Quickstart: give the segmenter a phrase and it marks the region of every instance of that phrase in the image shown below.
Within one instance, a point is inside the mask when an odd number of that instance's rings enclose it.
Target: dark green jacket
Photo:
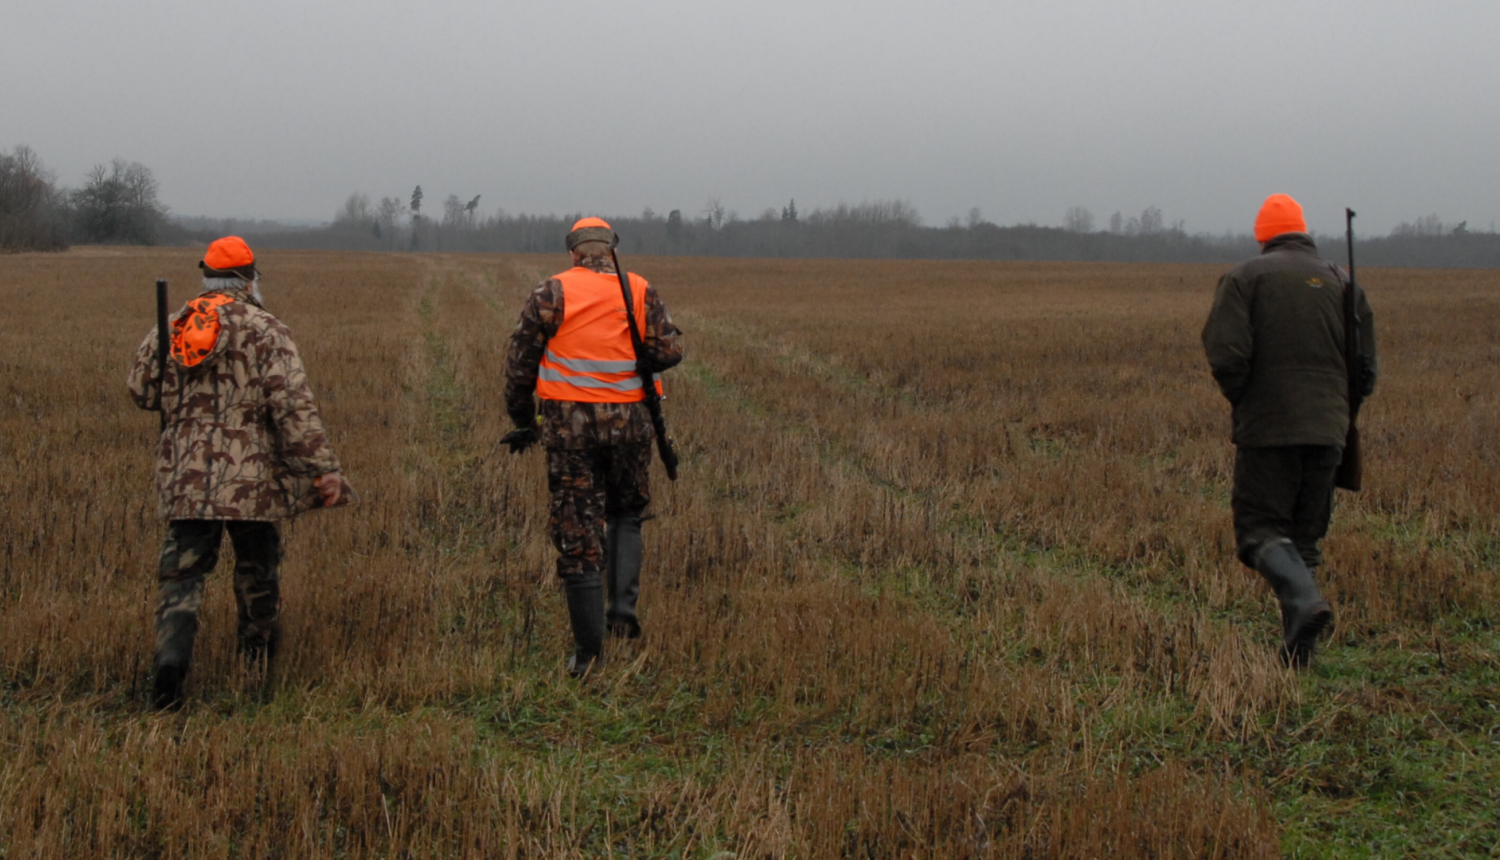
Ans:
[[[1212,373],[1233,408],[1233,441],[1238,446],[1344,445],[1349,421],[1348,378],[1345,357],[1344,293],[1347,274],[1318,257],[1315,244],[1307,234],[1287,232],[1267,242],[1261,255],[1238,266],[1220,279],[1202,340]],[[1357,297],[1362,321],[1363,393],[1374,390],[1375,346],[1372,315],[1362,290]]]

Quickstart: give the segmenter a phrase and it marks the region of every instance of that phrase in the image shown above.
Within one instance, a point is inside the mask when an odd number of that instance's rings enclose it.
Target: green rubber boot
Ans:
[[[583,678],[601,662],[605,629],[604,620],[604,588],[598,571],[591,571],[564,578],[564,587],[574,641],[574,653],[568,664],[568,673],[575,678]]]
[[[606,621],[610,635],[628,639],[638,638],[642,631],[637,612],[637,605],[643,549],[641,533],[642,518],[638,516],[624,516],[607,520],[607,579],[608,605]]]
[[[1330,605],[1322,598],[1309,570],[1291,540],[1283,538],[1264,544],[1255,556],[1255,567],[1273,588],[1280,604],[1283,622],[1283,661],[1296,668],[1305,668],[1312,658],[1319,635],[1331,624],[1333,617]]]

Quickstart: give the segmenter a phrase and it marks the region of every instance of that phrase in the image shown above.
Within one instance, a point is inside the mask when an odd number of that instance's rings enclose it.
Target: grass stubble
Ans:
[[[149,456],[156,420],[130,405],[121,384],[133,349],[150,325],[152,279],[170,276],[179,303],[192,286],[193,251],[81,249],[66,254],[0,256],[5,407],[0,418],[0,857],[345,857],[1038,857],[1483,856],[1499,850],[1492,819],[1500,773],[1496,615],[1495,359],[1500,357],[1500,277],[1488,272],[1367,270],[1384,365],[1380,389],[1365,409],[1368,490],[1340,498],[1323,578],[1340,623],[1313,670],[1296,676],[1274,662],[1275,611],[1267,590],[1231,558],[1228,421],[1197,344],[1218,267],[641,258],[630,263],[659,286],[688,337],[689,360],[669,377],[668,413],[684,459],[683,481],[656,480],[656,517],[647,527],[643,641],[614,647],[606,671],[581,687],[560,672],[568,635],[547,544],[543,461],[503,453],[502,355],[523,295],[559,258],[266,252],[268,303],[295,330],[326,422],[362,504],[294,522],[283,572],[288,647],[273,677],[248,676],[233,660],[233,604],[224,564],[212,578],[186,710],[175,716],[145,711],[157,545]]]

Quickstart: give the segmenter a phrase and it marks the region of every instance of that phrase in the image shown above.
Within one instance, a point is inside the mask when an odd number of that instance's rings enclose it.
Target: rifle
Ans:
[[[164,407],[164,390],[169,347],[168,322],[168,280],[159,278],[156,283],[157,347],[157,365],[158,389],[157,408],[160,414],[160,428],[164,433],[167,428],[167,417]]]
[[[660,398],[653,375],[648,369],[644,347],[633,310],[633,297],[627,273],[619,263],[615,250],[611,246],[610,253],[623,294],[628,327],[636,360],[636,371],[642,382],[645,395],[644,401],[653,425],[658,451],[669,479],[675,481],[677,477],[678,458],[668,437]]]
[[[1354,244],[1352,221],[1356,214],[1352,209],[1346,208],[1346,237],[1349,267],[1349,282],[1344,292],[1345,352],[1348,380],[1349,424],[1342,458],[1335,474],[1335,487],[1357,492],[1362,488],[1362,456],[1357,419],[1362,400],[1361,391],[1361,322],[1359,311],[1359,289],[1355,275]]]

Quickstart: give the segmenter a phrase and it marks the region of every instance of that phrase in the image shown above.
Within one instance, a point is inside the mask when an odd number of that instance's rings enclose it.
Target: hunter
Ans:
[[[234,548],[234,589],[238,610],[238,648],[248,663],[269,669],[281,641],[279,563],[283,555],[279,522],[309,510],[346,504],[353,499],[316,409],[299,354],[288,328],[264,308],[254,255],[242,238],[231,236],[213,241],[200,264],[203,291],[170,320],[170,360],[161,362],[155,328],[141,344],[127,383],[138,407],[166,413],[157,451],[156,477],[160,516],[168,522],[158,570],[153,702],[158,709],[180,708],[198,626],[206,575],[215,568],[225,530]]]
[[[1346,358],[1345,291],[1355,288],[1344,271],[1319,257],[1299,204],[1286,194],[1273,194],[1265,201],[1255,221],[1255,236],[1263,252],[1221,277],[1201,338],[1212,373],[1232,409],[1232,440],[1236,447],[1231,506],[1238,559],[1266,579],[1278,598],[1282,617],[1283,659],[1296,668],[1309,664],[1319,635],[1333,623],[1332,611],[1312,576],[1323,559],[1319,545],[1330,525],[1335,483],[1351,420],[1350,403],[1351,371],[1361,395],[1372,393],[1375,381],[1375,344],[1371,311],[1362,292],[1357,293],[1362,349],[1352,368]]]
[[[679,364],[682,358],[681,334],[654,288],[643,277],[629,272],[633,311],[644,353],[637,358],[629,329],[623,292],[611,252],[619,238],[605,221],[591,216],[577,221],[565,239],[574,267],[540,283],[527,298],[507,351],[505,395],[507,410],[516,428],[502,440],[517,454],[540,440],[546,452],[550,497],[549,532],[559,555],[555,567],[564,589],[575,646],[567,670],[582,679],[602,656],[605,633],[632,639],[642,635],[637,603],[643,549],[641,526],[650,498],[649,471],[654,433],[640,372],[655,374]]]

